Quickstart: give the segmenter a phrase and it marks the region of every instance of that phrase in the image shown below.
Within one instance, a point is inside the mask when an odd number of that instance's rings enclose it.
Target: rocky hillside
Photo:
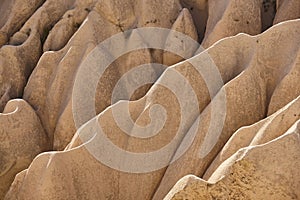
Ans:
[[[273,199],[277,200],[300,199],[300,0],[200,0],[0,0],[0,200],[114,199],[119,200],[144,199],[212,199]]]

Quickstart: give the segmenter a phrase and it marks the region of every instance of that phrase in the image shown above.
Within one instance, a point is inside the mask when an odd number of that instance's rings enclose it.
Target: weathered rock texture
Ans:
[[[239,129],[230,139],[216,158],[204,176],[207,181],[190,175],[183,178],[178,182],[166,197],[165,199],[298,199],[300,194],[298,189],[299,185],[300,174],[298,168],[300,167],[299,156],[300,121],[298,120],[300,116],[300,96],[282,109],[265,119],[253,125]]]
[[[300,122],[300,0],[294,0],[193,0],[46,0],[0,0],[0,113],[0,161],[0,199],[164,199],[299,199],[300,176],[299,172],[300,158],[299,130]],[[173,140],[169,157],[163,157],[153,163],[163,161],[168,164],[153,171],[142,173],[124,172],[105,165],[92,155],[90,149],[95,147],[102,148],[99,138],[93,136],[88,123],[82,124],[81,129],[86,130],[86,135],[75,134],[78,128],[74,116],[74,83],[80,67],[97,45],[115,34],[142,27],[157,27],[171,29],[182,33],[197,41],[203,46],[191,49],[184,40],[181,46],[188,60],[167,51],[155,49],[142,49],[125,54],[115,60],[104,73],[97,85],[95,93],[95,106],[97,117],[93,119],[100,124],[107,138],[123,150],[138,153],[158,150]],[[147,63],[161,63],[167,66],[165,70],[152,69],[154,84],[147,84],[137,89],[126,101],[112,102],[113,91],[122,76],[138,66]],[[137,133],[143,134],[140,128],[152,123],[154,129],[165,119],[164,125],[154,137],[140,139],[133,136]],[[125,120],[125,125],[131,127],[129,135],[122,131],[115,119],[115,115],[124,116],[126,105],[129,105],[129,113],[135,125]],[[195,136],[186,152],[176,160],[172,160],[186,145],[186,140],[194,130]],[[176,36],[169,34],[164,45],[175,46]],[[129,158],[123,157],[121,165],[143,166],[143,163],[131,163]],[[163,106],[167,115],[166,119],[156,109],[157,104]],[[130,95],[129,83],[123,87],[122,95]],[[132,80],[145,79],[141,73]],[[165,84],[177,90],[175,95]],[[136,43],[128,36],[127,44]],[[189,88],[193,89],[194,99],[189,92]],[[213,70],[220,72],[215,75],[210,74]],[[108,55],[113,56],[113,52],[106,51]],[[178,100],[178,94],[184,98]]]
[[[3,198],[5,193],[8,189],[15,176],[15,174],[24,169],[28,167],[28,166],[34,158],[36,156],[40,153],[49,150],[50,146],[49,143],[48,138],[44,130],[38,117],[35,112],[28,103],[23,100],[14,99],[8,102],[6,105],[2,114],[0,114],[0,139],[0,160],[1,158],[0,167],[0,198]]]

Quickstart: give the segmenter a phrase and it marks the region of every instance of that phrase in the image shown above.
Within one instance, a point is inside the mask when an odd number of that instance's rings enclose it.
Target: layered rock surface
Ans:
[[[106,1],[98,0],[34,1],[2,0],[0,6],[0,112],[1,145],[0,150],[0,199],[164,199],[274,199],[299,199],[299,155],[300,32],[300,5],[298,0],[263,1],[233,0],[218,1],[214,0],[172,0],[160,1],[146,0]],[[186,40],[181,41],[179,51],[184,53],[184,57],[162,49],[139,49],[120,56],[105,70],[95,87],[94,96],[95,117],[86,118],[78,115],[74,109],[77,104],[76,82],[81,65],[90,59],[97,46],[115,34],[127,34],[127,30],[136,29],[126,37],[125,48],[137,42],[135,35],[142,35],[138,28],[147,27],[166,28],[182,33],[202,45],[192,48]],[[151,74],[136,74],[126,81],[119,96],[114,100],[114,90],[125,75],[146,63],[160,63],[165,65],[163,69],[150,65]],[[105,138],[126,152],[147,155],[138,161],[132,159],[132,154],[117,154],[106,149]],[[165,48],[177,48],[178,36],[170,34],[162,41]],[[150,154],[171,143],[167,153],[154,158]],[[100,124],[103,134],[94,134],[93,123]],[[131,90],[141,81],[149,80],[153,81],[135,89],[133,95]],[[85,101],[79,102],[83,110],[89,106]],[[158,134],[142,138],[137,137],[154,132]],[[102,61],[96,59],[89,64],[96,65]],[[118,118],[128,130],[121,129]],[[86,85],[83,90],[89,91],[93,87]],[[106,50],[108,56],[114,56],[114,52]],[[93,76],[93,71],[86,71],[87,76]],[[78,117],[84,119],[80,123],[76,121]],[[128,109],[131,120],[126,115]],[[141,36],[138,41],[145,42]],[[19,97],[25,100],[14,100]]]

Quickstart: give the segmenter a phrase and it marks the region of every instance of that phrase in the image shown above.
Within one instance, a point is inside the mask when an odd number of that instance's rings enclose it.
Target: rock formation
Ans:
[[[17,99],[8,102],[6,105],[2,114],[0,114],[0,130],[1,136],[0,147],[1,158],[0,169],[0,194],[2,199],[4,195],[9,188],[10,185],[14,179],[15,175],[22,170],[28,167],[34,157],[41,153],[50,149],[48,137],[45,132],[38,117],[35,112],[28,103],[23,100]]]
[[[220,152],[208,169],[202,179],[196,177],[191,175],[186,176],[176,183],[174,187],[166,197],[165,199],[246,199],[298,199],[299,195],[299,184],[300,174],[298,168],[300,167],[299,156],[299,139],[300,121],[298,120],[300,115],[299,102],[299,97],[286,106],[267,118],[258,122],[253,125],[242,128],[235,132],[231,138]]]
[[[0,0],[0,113],[0,194],[0,199],[12,200],[17,199],[169,199],[298,199],[300,183],[300,142],[300,0],[294,0],[191,0],[67,0],[63,1],[49,0]],[[103,71],[98,66],[109,64]],[[147,47],[152,42],[156,48]],[[140,46],[149,48],[134,48]]]

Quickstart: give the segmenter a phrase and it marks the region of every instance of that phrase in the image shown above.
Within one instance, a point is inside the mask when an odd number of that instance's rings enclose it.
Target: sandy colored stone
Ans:
[[[3,0],[0,4],[0,11],[1,15],[0,24],[0,47],[1,47],[8,42],[9,38],[22,27],[22,26],[35,11],[43,2],[42,0]]]
[[[104,8],[100,1],[92,10],[89,14],[86,21],[74,35],[69,42],[61,51],[55,52],[47,52],[41,57],[40,61],[31,76],[25,89],[24,98],[34,107],[39,108],[37,112],[41,119],[46,131],[53,139],[54,149],[63,149],[70,141],[76,130],[73,120],[71,107],[72,85],[78,68],[81,62],[96,45],[110,36],[119,32],[124,31],[130,28],[149,26],[170,28],[178,16],[178,20],[174,25],[174,30],[188,34],[192,38],[196,39],[197,35],[188,10],[184,9],[179,16],[180,4],[176,1],[164,1],[163,9],[157,9],[159,6],[158,2],[150,1],[142,2],[136,5],[136,10],[140,10],[135,16],[131,16],[128,10],[132,9],[130,1],[121,3],[106,2]],[[111,96],[113,88],[122,75],[134,67],[138,66],[145,63],[155,62],[162,62],[163,51],[155,51],[150,54],[148,50],[146,51],[137,51],[121,57],[110,67],[99,82],[98,88],[96,92],[96,97],[102,101],[96,101],[96,108],[98,114],[111,104]],[[144,95],[148,88],[144,88],[139,93],[136,98]],[[153,16],[146,14],[151,7]],[[119,12],[121,17],[115,14]],[[158,72],[157,77],[162,74]],[[35,88],[38,83],[39,88]],[[192,55],[193,51],[188,54]],[[122,10],[126,10],[125,14]],[[172,5],[171,7],[166,5]]]
[[[276,15],[274,19],[273,24],[276,24],[284,21],[289,20],[300,18],[300,2],[296,0],[277,0],[277,10]]]
[[[47,1],[38,10],[38,6],[41,5],[42,1],[20,1],[15,1],[11,6],[11,12],[8,17],[8,20],[1,29],[0,40],[4,37],[4,42],[1,46],[1,40],[0,43],[1,48],[0,51],[0,112],[8,100],[22,96],[28,78],[38,61],[42,53],[41,48],[42,44],[46,38],[50,29],[68,8],[72,6],[72,1],[65,1],[61,3],[57,1]],[[20,27],[27,18],[29,18],[24,25]],[[2,46],[5,43],[10,44]],[[34,12],[36,8],[37,10],[38,11]],[[5,2],[3,9],[5,8]],[[51,12],[51,18],[49,15]],[[16,32],[19,28],[20,30]]]
[[[180,32],[184,34],[197,42],[198,40],[198,34],[191,15],[188,10],[185,7],[181,12],[176,20],[172,26],[171,30],[178,32]],[[183,60],[184,59],[177,55],[174,55],[174,53],[167,52],[165,51],[163,55],[163,64],[166,65],[170,66],[179,62]],[[183,45],[181,49],[186,58],[189,58],[193,56],[196,51],[198,47],[190,48],[187,43],[185,47],[184,45],[184,41],[182,41]],[[169,36],[166,40],[166,42],[165,46],[169,45],[170,46],[174,43],[176,42],[176,35],[172,34],[172,31]]]
[[[261,32],[261,9],[260,0],[249,1],[247,0],[239,1],[241,0],[227,0],[223,1],[213,0],[208,1],[208,13],[216,13],[208,16],[208,20],[207,22],[205,36],[202,42],[203,47],[206,48],[210,46],[222,38],[231,36],[235,35],[239,33],[246,33],[251,35],[255,35]]]
[[[193,174],[201,177],[205,172],[207,168],[232,134],[241,127],[252,124],[264,118],[267,113],[268,103],[274,90],[281,82],[284,76],[283,72],[292,72],[290,67],[288,71],[284,71],[287,69],[284,64],[293,63],[298,55],[299,43],[295,44],[296,51],[290,52],[293,58],[284,57],[287,60],[274,60],[274,56],[280,59],[270,50],[278,45],[278,51],[276,54],[286,53],[285,49],[280,53],[279,47],[289,41],[288,36],[294,35],[294,41],[299,41],[297,29],[292,35],[290,29],[291,24],[286,23],[282,26],[276,26],[259,36],[249,38],[249,36],[239,35],[234,38],[220,41],[207,50],[219,68],[222,75],[222,65],[218,65],[218,60],[214,58],[214,54],[213,49],[220,49],[225,46],[229,47],[223,57],[230,57],[234,60],[237,56],[237,52],[231,57],[230,51],[232,44],[227,46],[230,41],[239,40],[238,48],[243,49],[253,45],[251,49],[249,60],[244,60],[244,62],[239,62],[238,67],[245,66],[243,72],[225,84],[222,93],[222,89],[200,115],[200,122],[197,134],[192,144],[186,153],[176,161],[169,165],[157,190],[154,198],[159,199],[163,198],[172,187],[172,183],[176,183],[183,175]],[[208,135],[212,119],[218,120],[218,124],[225,123],[220,131],[217,125],[212,132]],[[212,111],[213,108],[221,110],[213,116]],[[201,151],[205,151],[206,148],[210,149],[207,154],[201,155]],[[224,112],[226,112],[224,122],[220,121]],[[226,106],[226,111],[219,109]],[[244,52],[242,57],[247,57]],[[289,92],[294,93],[293,88]],[[207,142],[205,143],[206,136],[208,137]],[[283,65],[278,65],[280,61]],[[299,77],[294,78],[299,81]],[[189,165],[184,165],[184,163],[189,163]],[[279,40],[279,34],[282,41]],[[238,62],[236,59],[234,63]],[[242,38],[248,38],[249,40]]]
[[[263,144],[259,145],[255,145],[243,148],[238,151],[223,163],[213,174],[207,182],[194,176],[187,176],[179,181],[164,199],[239,199],[297,199],[299,196],[299,178],[300,174],[298,168],[300,167],[299,156],[299,130],[300,121],[297,121],[294,125],[281,136]]]
[[[181,2],[182,6],[188,9],[189,9],[190,12],[194,20],[194,23],[197,29],[198,36],[199,42],[202,41],[205,33],[205,29],[207,21],[208,15],[208,1],[206,0],[182,0]]]
[[[163,0],[66,0],[62,1],[52,0],[0,0],[0,113],[0,132],[4,138],[0,146],[0,200],[13,182],[5,199],[163,199],[171,189],[167,198],[234,199],[287,199],[298,198],[299,158],[297,119],[299,120],[300,69],[299,30],[300,5],[298,0],[277,0],[277,7],[274,0]],[[98,119],[93,121],[99,123],[106,137],[95,136],[90,122],[86,123],[91,117],[75,124],[74,93],[75,78],[81,64],[100,43],[116,34],[142,27],[168,28],[183,33],[202,44],[198,49],[182,40],[180,47],[174,46],[179,39],[172,33],[161,43],[168,47],[173,47],[179,52],[183,52],[188,60],[164,50],[146,49],[130,52],[116,59],[104,73],[97,85],[95,96],[95,109]],[[90,153],[106,153],[104,138],[108,139],[115,145],[128,152],[147,153],[161,149],[173,140],[169,154],[156,158],[147,157],[137,163],[130,158],[108,150],[109,161],[116,167],[127,167],[127,172],[106,165]],[[119,80],[138,66],[147,63],[161,63],[166,65],[164,69],[157,69],[151,64],[153,84],[149,83],[128,94],[135,84],[148,78],[144,73],[136,74],[123,81],[118,98],[112,101],[113,91]],[[127,105],[133,122],[122,121],[129,131],[125,133],[115,119],[126,119]],[[176,162],[171,160],[187,145],[187,150]],[[144,136],[154,130],[158,131],[156,135],[140,139],[135,135]],[[196,134],[191,144],[186,143],[193,129]],[[127,45],[133,44],[137,40],[129,35]],[[161,167],[146,171],[160,163],[166,163]],[[50,149],[61,150],[37,155]],[[114,52],[106,51],[107,56],[114,56]],[[82,91],[89,90],[91,86],[87,85]],[[10,100],[22,97],[26,100]],[[76,132],[80,127],[84,134]],[[83,101],[81,107],[88,106]],[[12,145],[11,140],[16,141],[16,145]],[[135,173],[138,168],[143,173]],[[138,35],[138,30],[131,33]],[[165,112],[159,109],[164,106]],[[149,125],[149,129],[141,129]],[[270,164],[276,163],[277,168]]]
[[[39,36],[37,32],[32,32],[30,36],[23,45],[17,46],[9,46],[11,45],[3,46],[0,50],[0,73],[1,71],[0,78],[0,111],[2,111],[4,107],[9,100],[23,95],[23,90],[26,84],[28,78],[32,70],[37,62],[39,58],[41,45]]]
[[[79,28],[88,14],[92,9],[95,3],[96,2],[92,0],[88,0],[86,1],[75,1],[74,5],[68,10],[64,13],[61,19],[59,19],[58,23],[57,21],[51,30],[46,38],[43,46],[43,50],[44,52],[49,51],[57,51],[63,48],[74,34]]]
[[[236,131],[223,148],[206,171],[202,179],[208,180],[214,171],[227,159],[240,149],[245,147],[263,144],[268,142],[279,137],[285,133],[300,117],[300,95],[297,98],[287,105],[269,117],[249,126],[243,127]]]
[[[32,31],[36,31],[39,35],[42,42],[44,42],[47,37],[49,33],[49,32],[56,22],[62,17],[64,13],[74,5],[74,1],[70,0],[69,0],[62,2],[58,1],[48,0],[40,7],[37,10],[26,22],[19,31],[14,34],[9,40],[9,44],[14,45],[19,45],[25,42],[26,40],[29,36]]]
[[[171,28],[184,33],[196,40],[203,38],[206,22],[208,5],[207,1],[198,1],[188,0],[180,2],[176,0],[160,2],[156,1],[126,1],[71,1],[60,2],[48,0],[29,16],[23,27],[9,39],[11,45],[23,44],[31,34],[35,34],[43,43],[30,42],[30,46],[43,46],[43,50],[47,55],[42,56],[37,67],[41,69],[40,65],[48,66],[42,76],[34,71],[23,96],[32,106],[36,108],[47,133],[57,138],[64,138],[53,143],[56,149],[63,149],[70,140],[75,130],[70,113],[65,113],[71,110],[65,106],[71,104],[70,91],[76,68],[84,57],[99,43],[113,34],[137,27],[158,27]],[[219,39],[242,32],[253,34],[260,33],[259,22],[259,2],[244,2],[230,1],[220,4],[210,0],[209,5],[211,10],[207,25],[206,38],[215,38],[204,47],[209,46]],[[18,85],[18,89],[14,89],[10,92],[6,92],[11,85],[6,80],[1,89],[3,102],[2,106],[10,99],[21,96],[25,85],[23,82]],[[167,54],[163,56],[161,51],[153,51],[146,59],[161,63],[163,57],[175,57],[170,59],[176,59],[172,62],[164,62],[172,65],[181,59],[176,56]],[[103,102],[95,102],[102,105],[97,107],[98,113],[110,105],[110,89],[99,88],[99,93],[103,93]],[[7,63],[16,57],[23,63],[29,55],[41,57],[40,48],[32,48],[38,50],[33,52],[31,48],[25,48],[32,53],[26,53],[23,60],[19,53],[9,58],[2,59]],[[118,75],[113,75],[109,80],[101,82],[108,88],[114,87],[111,83],[118,80]],[[65,89],[59,91],[59,97],[53,94],[46,95],[56,84]],[[58,67],[63,65],[67,69],[64,75],[53,78],[57,72]],[[235,13],[237,18],[248,21],[246,25],[233,21],[231,13]],[[31,59],[32,65],[29,71],[37,64],[37,60]],[[9,6],[15,6],[16,13],[19,8],[17,4],[11,2]],[[148,89],[144,89],[138,96],[143,96]],[[5,37],[6,31],[0,32],[0,37]],[[24,74],[24,82],[29,78]],[[30,91],[32,86],[37,92]],[[181,9],[185,5],[189,10]],[[225,29],[230,32],[223,35]],[[48,53],[49,49],[57,52]],[[43,88],[36,89],[36,84]],[[58,81],[62,77],[67,80]],[[222,23],[215,24],[221,19]],[[215,3],[218,9],[215,11]],[[49,108],[53,109],[50,114]],[[3,8],[8,7],[3,4]],[[239,15],[243,13],[243,18]],[[125,62],[120,59],[120,63]],[[45,93],[40,93],[42,89]],[[83,26],[81,24],[86,20]],[[118,72],[110,72],[116,74]],[[47,98],[44,96],[52,96]],[[61,70],[58,70],[61,75]]]
[[[168,113],[168,117],[163,129],[154,137],[148,138],[141,141],[124,133],[118,126],[112,113],[114,108],[117,116],[122,116],[126,107],[126,101],[119,102],[100,113],[98,121],[107,137],[115,144],[121,148],[130,152],[149,152],[162,147],[178,132],[179,137],[175,138],[174,154],[182,138],[186,135],[196,119],[200,116],[201,120],[195,139],[184,155],[167,167],[152,172],[136,174],[122,172],[108,167],[95,159],[87,149],[95,147],[101,140],[89,140],[92,136],[93,132],[86,131],[86,135],[80,136],[76,134],[65,151],[59,152],[46,153],[37,157],[27,171],[23,172],[16,177],[15,183],[7,195],[7,199],[24,198],[36,199],[37,195],[40,198],[56,199],[62,196],[93,199],[97,198],[128,199],[136,198],[141,199],[162,199],[180,178],[188,174],[202,175],[226,142],[236,130],[243,126],[252,124],[262,119],[267,115],[268,103],[275,89],[281,82],[284,76],[283,71],[288,74],[293,68],[286,69],[286,65],[278,65],[278,63],[293,63],[298,54],[299,42],[298,30],[299,20],[295,20],[278,25],[259,36],[253,37],[243,34],[223,40],[212,47],[189,60],[169,68],[165,71],[149,92],[141,100],[129,102],[129,111],[136,125],[144,126],[148,124],[150,108],[156,104],[162,105]],[[211,64],[207,58],[208,53],[218,69],[225,84],[212,86],[213,91],[212,102],[209,104],[210,96],[202,75],[197,72],[195,67],[207,66]],[[206,137],[210,137],[207,132],[211,119],[218,120],[219,113],[212,114],[210,110],[218,106],[225,106],[226,110],[225,123],[221,130],[220,136],[214,134],[215,144],[211,142],[205,143]],[[178,116],[180,109],[176,96],[163,86],[163,82],[174,86],[184,96],[190,97],[185,99],[185,110],[187,118],[184,118],[183,125],[179,131],[177,130],[180,123]],[[183,75],[194,90],[199,104],[197,109],[194,103],[188,103],[192,100],[188,93],[188,84],[181,84],[180,79],[174,79],[176,72]],[[270,49],[278,47],[277,55],[289,52],[289,57],[281,56],[274,62],[274,54]],[[286,190],[293,190],[286,187],[274,195],[281,195],[286,194]],[[262,176],[262,184],[269,184],[269,179]],[[290,50],[278,48],[284,45],[289,45]],[[124,157],[122,163],[130,162],[130,158]],[[89,130],[89,123],[82,128]],[[190,63],[197,63],[194,68]],[[131,132],[133,134],[136,127],[134,126]],[[225,94],[226,102],[222,101]]]
[[[48,138],[43,129],[41,125],[40,121],[35,112],[28,103],[23,100],[19,99],[15,99],[8,102],[4,109],[3,113],[0,113],[0,160],[1,158],[0,167],[0,199],[3,199],[10,185],[13,181],[16,174],[25,169],[29,166],[33,159],[36,155],[49,149],[49,144]]]
[[[290,72],[287,74],[285,76],[281,82],[277,87],[272,95],[268,109],[268,115],[272,114],[287,104],[298,96],[300,92],[299,76],[300,70],[300,57],[299,52],[293,63],[286,63],[286,68],[290,68]]]

